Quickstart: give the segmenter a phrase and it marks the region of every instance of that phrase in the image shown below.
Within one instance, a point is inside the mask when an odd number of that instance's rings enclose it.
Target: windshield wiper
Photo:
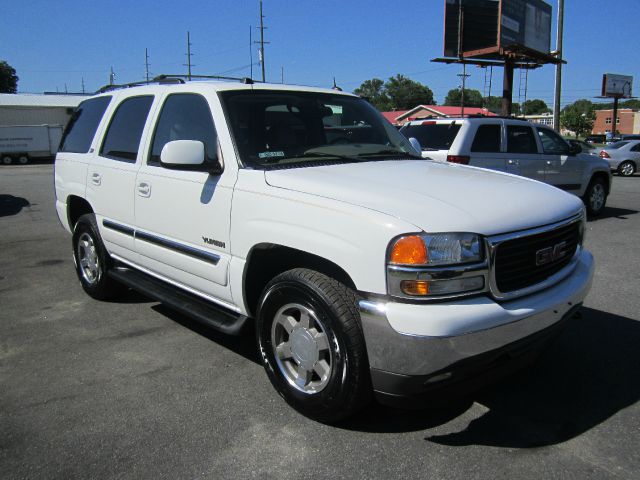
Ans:
[[[393,149],[385,149],[377,151],[368,153],[360,153],[356,155],[361,158],[369,156],[386,155],[384,156],[394,155],[404,157],[408,157],[417,159],[421,159],[423,157],[399,150]]]

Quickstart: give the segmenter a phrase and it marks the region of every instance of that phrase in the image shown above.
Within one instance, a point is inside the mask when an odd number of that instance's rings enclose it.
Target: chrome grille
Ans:
[[[503,294],[520,290],[539,284],[560,271],[570,263],[581,241],[581,224],[580,219],[540,233],[509,239],[499,243],[495,249],[494,271],[495,285],[499,291]]]

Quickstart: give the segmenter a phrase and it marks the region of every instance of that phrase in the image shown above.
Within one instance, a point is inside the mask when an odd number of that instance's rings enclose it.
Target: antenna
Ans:
[[[81,81],[81,85],[83,95],[85,92],[85,88],[84,79],[82,76]]]
[[[255,42],[260,45],[259,52],[261,66],[262,72],[262,82],[265,82],[265,66],[264,45],[271,43],[264,40],[264,30],[268,28],[265,27],[263,22],[264,18],[263,11],[263,4],[262,0],[260,0],[260,26],[258,27],[260,30],[260,40]]]
[[[147,82],[149,82],[149,76],[150,78],[149,69],[149,60],[148,51],[146,47],[145,49],[145,77]]]
[[[113,70],[113,67],[111,67],[110,72],[109,81],[109,85],[114,85],[115,83],[115,74]]]
[[[187,59],[187,63],[182,65],[188,67],[187,79],[191,80],[191,70],[192,66],[196,66],[195,65],[191,63],[191,58],[193,55],[191,52],[191,47],[192,43],[190,41],[190,33],[191,32],[187,31],[187,54],[186,52]]]

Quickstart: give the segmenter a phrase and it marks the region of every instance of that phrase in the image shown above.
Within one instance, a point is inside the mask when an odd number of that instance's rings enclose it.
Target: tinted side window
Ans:
[[[197,140],[203,142],[205,147],[205,163],[216,163],[217,147],[217,136],[209,107],[205,98],[197,94],[173,94],[168,96],[162,108],[155,130],[151,152],[148,162],[149,165],[159,164],[161,151],[166,143],[176,140]]]
[[[637,152],[640,151],[640,143],[637,144],[631,148],[631,151]]]
[[[569,148],[565,141],[558,135],[554,132],[546,129],[538,129],[538,134],[542,142],[543,150],[545,154],[556,154],[565,155],[569,153]]]
[[[524,126],[507,126],[507,152],[512,153],[519,153],[523,154],[530,153],[538,153],[537,145],[535,139],[532,128]]]
[[[497,125],[481,125],[477,130],[471,148],[471,152],[500,152],[501,138],[501,127],[498,123]]]
[[[153,100],[153,96],[141,96],[125,99],[117,108],[112,118],[105,137],[100,153],[103,156],[118,160],[130,162],[135,162],[143,129]]]
[[[110,102],[111,97],[100,97],[83,101],[75,110],[66,127],[61,140],[59,151],[63,152],[82,153],[87,153],[89,150],[99,124],[106,109]]]
[[[409,125],[402,128],[400,132],[407,138],[415,137],[418,140],[424,150],[448,150],[454,141],[462,125],[451,123],[442,123],[438,124],[427,121],[420,125]]]

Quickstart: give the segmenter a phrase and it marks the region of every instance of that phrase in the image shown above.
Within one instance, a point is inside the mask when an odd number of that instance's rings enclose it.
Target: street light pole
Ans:
[[[560,116],[561,94],[562,67],[563,49],[563,29],[564,7],[564,0],[558,0],[557,29],[557,38],[556,42],[557,58],[560,61],[556,65],[555,83],[554,106],[553,115],[554,129],[558,132],[560,132]]]

